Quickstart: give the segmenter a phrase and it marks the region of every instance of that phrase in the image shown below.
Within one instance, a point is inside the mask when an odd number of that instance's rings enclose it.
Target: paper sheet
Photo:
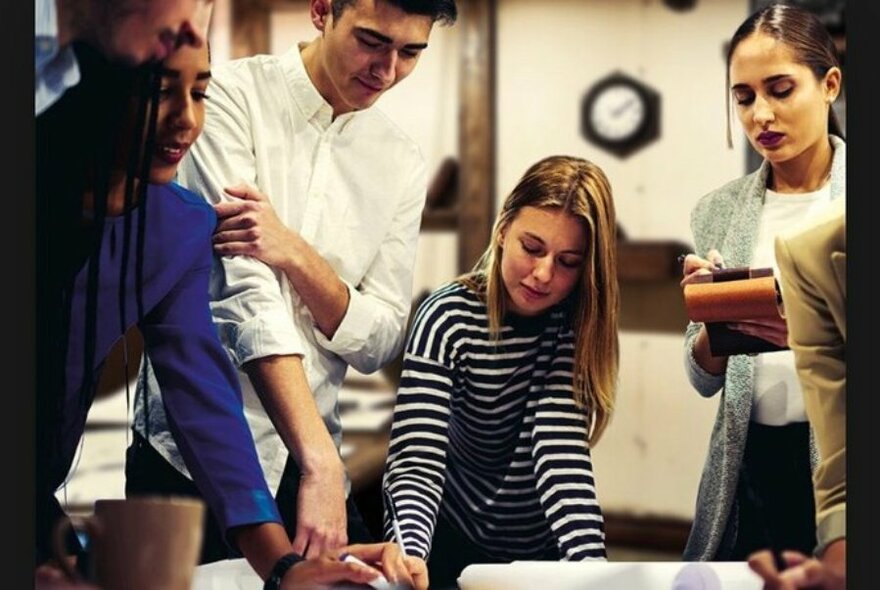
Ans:
[[[461,590],[532,590],[536,588],[543,590],[592,590],[758,590],[762,589],[762,580],[743,562],[686,563],[675,562],[537,562],[520,561],[509,564],[479,564],[466,567],[457,581]]]

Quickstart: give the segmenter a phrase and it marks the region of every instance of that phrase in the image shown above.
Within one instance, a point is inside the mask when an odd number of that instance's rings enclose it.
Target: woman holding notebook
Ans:
[[[798,6],[773,4],[751,15],[734,33],[727,56],[728,96],[751,146],[765,158],[758,171],[729,183],[701,198],[690,217],[697,252],[684,258],[682,286],[719,267],[777,268],[773,242],[778,233],[807,220],[834,199],[845,197],[845,142],[831,106],[841,90],[841,72],[833,41],[819,19]],[[685,364],[689,380],[700,395],[708,397],[723,392],[698,495],[695,518],[684,556],[687,560],[743,560],[755,550],[776,545],[811,553],[816,543],[815,516],[810,473],[816,457],[791,350],[713,357],[705,324],[691,321],[686,331]],[[732,323],[730,328],[785,348],[789,334],[783,317]]]

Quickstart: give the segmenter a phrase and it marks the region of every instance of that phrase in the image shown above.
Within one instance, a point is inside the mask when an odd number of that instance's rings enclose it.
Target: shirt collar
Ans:
[[[57,12],[54,0],[37,0],[35,4],[35,68],[39,71],[59,52]]]
[[[341,115],[334,121],[332,117],[333,108],[320,93],[309,76],[302,60],[301,50],[304,45],[295,45],[280,57],[285,72],[288,88],[301,111],[307,119],[314,122],[326,131],[332,124],[341,131],[357,113],[352,112]]]

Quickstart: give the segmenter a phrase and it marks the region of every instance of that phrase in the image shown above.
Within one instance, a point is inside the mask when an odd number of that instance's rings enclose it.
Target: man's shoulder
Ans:
[[[380,108],[375,106],[358,114],[353,120],[357,122],[359,135],[363,138],[383,142],[383,157],[387,157],[386,148],[394,150],[396,156],[410,157],[423,162],[424,157],[419,145],[405,130]]]
[[[227,60],[223,62],[212,66],[212,75],[219,73],[222,75],[236,74],[259,71],[268,67],[275,67],[280,65],[281,58],[277,55],[271,54],[257,54],[249,56],[241,57]]]
[[[265,54],[259,54],[251,56],[233,59],[212,66],[211,84],[215,89],[220,88],[227,92],[239,91],[245,98],[255,92],[255,86],[260,86],[265,82],[270,80],[281,68],[280,56]]]

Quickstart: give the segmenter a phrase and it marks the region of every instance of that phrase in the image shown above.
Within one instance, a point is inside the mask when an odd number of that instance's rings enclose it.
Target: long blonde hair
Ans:
[[[596,444],[609,422],[614,407],[619,361],[618,329],[619,295],[617,276],[616,218],[610,185],[604,173],[598,166],[584,159],[568,156],[551,156],[536,163],[529,168],[504,202],[493,227],[491,242],[470,273],[458,277],[458,281],[478,293],[486,302],[490,334],[497,340],[505,312],[507,293],[501,275],[501,235],[523,207],[558,208],[585,221],[587,232],[587,250],[580,279],[566,300],[575,336],[573,387],[575,401],[586,414],[590,445]]]

